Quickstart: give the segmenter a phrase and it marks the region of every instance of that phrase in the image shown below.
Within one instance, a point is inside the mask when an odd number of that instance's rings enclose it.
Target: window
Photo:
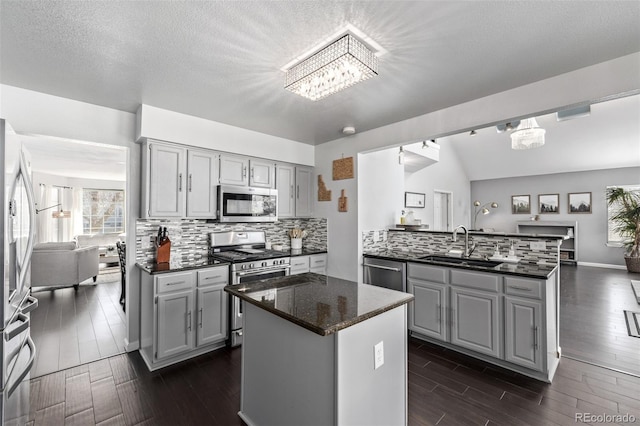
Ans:
[[[124,219],[124,190],[118,190],[88,189],[83,189],[83,199],[82,203],[83,215],[83,233],[87,234],[117,232],[124,232],[124,228],[125,224]]]
[[[621,235],[614,231],[614,226],[611,218],[618,208],[615,204],[611,206],[608,206],[607,215],[608,240],[607,243],[613,246],[622,246],[624,240]],[[607,193],[610,188],[624,188],[624,189],[636,192],[640,194],[640,185],[616,185],[612,186],[607,186]]]

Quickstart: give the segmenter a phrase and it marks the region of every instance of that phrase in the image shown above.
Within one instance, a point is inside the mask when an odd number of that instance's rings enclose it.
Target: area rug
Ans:
[[[625,310],[624,312],[626,324],[629,336],[640,338],[640,312],[634,312]]]

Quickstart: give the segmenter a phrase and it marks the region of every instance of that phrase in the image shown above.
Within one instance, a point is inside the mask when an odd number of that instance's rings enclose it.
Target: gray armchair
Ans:
[[[98,246],[77,248],[75,242],[66,242],[60,243],[48,242],[34,245],[31,263],[31,287],[67,287],[73,285],[76,290],[80,283],[92,277],[95,283],[99,270],[99,251]]]

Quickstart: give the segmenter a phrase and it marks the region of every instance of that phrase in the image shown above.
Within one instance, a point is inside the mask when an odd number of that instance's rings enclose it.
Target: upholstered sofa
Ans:
[[[33,249],[31,264],[31,287],[67,287],[72,285],[77,289],[80,283],[90,278],[95,282],[99,271],[99,251],[98,246],[77,248],[75,242],[48,242],[36,244]]]
[[[95,246],[99,247],[100,263],[119,263],[119,258],[116,247],[116,241],[124,241],[121,233],[98,233],[96,234],[84,235],[77,235],[75,239],[79,248]]]

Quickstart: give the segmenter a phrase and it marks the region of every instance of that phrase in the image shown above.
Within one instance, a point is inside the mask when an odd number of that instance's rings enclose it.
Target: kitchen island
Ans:
[[[336,424],[399,425],[407,423],[407,305],[414,297],[409,294],[312,273],[296,275],[225,287],[225,291],[240,298],[244,304],[244,339],[242,349],[242,381],[240,417],[249,425],[327,425]]]

